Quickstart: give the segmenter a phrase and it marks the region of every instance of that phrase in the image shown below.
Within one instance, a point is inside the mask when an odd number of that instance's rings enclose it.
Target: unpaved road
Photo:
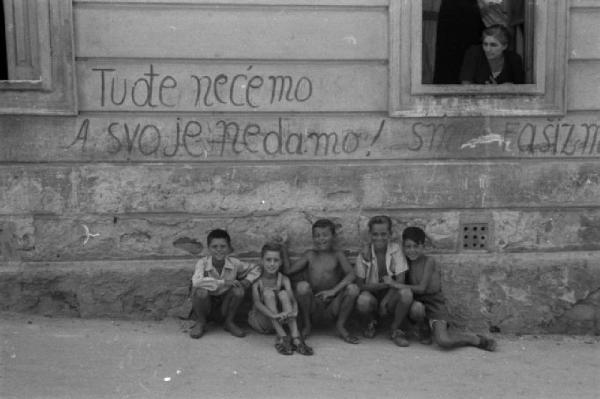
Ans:
[[[304,398],[600,398],[600,341],[598,337],[536,336],[521,337],[499,336],[499,352],[491,353],[472,348],[464,348],[448,352],[413,342],[409,348],[396,348],[383,334],[355,346],[344,343],[327,331],[317,331],[309,341],[317,353],[312,357],[278,355],[273,348],[273,337],[251,334],[240,340],[213,326],[201,340],[191,340],[185,332],[186,324],[177,320],[154,322],[66,319],[0,313],[0,398]]]

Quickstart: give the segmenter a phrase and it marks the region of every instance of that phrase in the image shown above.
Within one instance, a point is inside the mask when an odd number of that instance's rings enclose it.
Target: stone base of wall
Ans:
[[[600,252],[494,254],[474,253],[435,255],[442,267],[444,292],[456,326],[476,331],[491,331],[507,333],[543,333],[600,334]],[[95,317],[158,319],[169,317],[185,317],[189,309],[186,301],[194,259],[171,260],[25,263],[0,262],[0,310],[40,314],[90,318]]]

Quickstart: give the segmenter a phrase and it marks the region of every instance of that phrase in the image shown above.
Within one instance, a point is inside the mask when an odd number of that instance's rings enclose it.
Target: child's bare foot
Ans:
[[[196,339],[198,339],[202,337],[205,331],[205,324],[200,322],[196,322],[192,327],[189,334],[191,338]]]
[[[377,320],[371,320],[363,332],[363,336],[370,339],[375,337],[376,333]]]
[[[398,329],[397,329],[392,331],[390,337],[395,344],[400,347],[407,347],[409,346],[409,342],[406,338],[405,334],[402,330]]]
[[[340,326],[335,327],[338,331],[338,335],[346,342],[352,344],[359,344],[360,342],[359,338],[355,336],[350,334],[346,329]]]
[[[232,335],[240,338],[245,336],[246,335],[244,331],[233,322],[232,321],[230,322],[225,322],[224,327],[224,329],[230,333]]]

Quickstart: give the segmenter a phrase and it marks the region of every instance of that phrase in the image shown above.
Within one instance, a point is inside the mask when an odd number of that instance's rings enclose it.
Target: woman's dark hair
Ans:
[[[392,228],[392,221],[390,217],[383,215],[373,216],[369,221],[368,224],[369,233],[372,229],[373,225],[378,224],[387,224],[388,228],[388,231],[391,232]]]
[[[424,244],[426,239],[426,234],[421,228],[417,227],[408,227],[403,231],[402,235],[402,239],[403,243],[406,240],[410,240],[414,242],[418,245]]]
[[[487,36],[491,36],[495,38],[504,45],[509,45],[511,38],[511,34],[509,30],[505,26],[500,24],[496,24],[489,27],[483,30],[482,35],[482,39]]]
[[[314,234],[315,229],[318,228],[329,228],[333,236],[334,235],[336,234],[335,225],[331,220],[327,219],[318,219],[312,226],[312,233]]]
[[[211,231],[210,231],[207,237],[207,246],[210,246],[212,240],[215,239],[224,239],[226,240],[229,247],[231,247],[231,240],[230,236],[226,230],[220,229],[215,229]]]
[[[281,244],[275,243],[268,243],[264,244],[261,250],[261,258],[264,257],[265,253],[268,251],[278,252],[279,253],[281,258],[283,259],[283,255],[282,250],[283,248]]]

